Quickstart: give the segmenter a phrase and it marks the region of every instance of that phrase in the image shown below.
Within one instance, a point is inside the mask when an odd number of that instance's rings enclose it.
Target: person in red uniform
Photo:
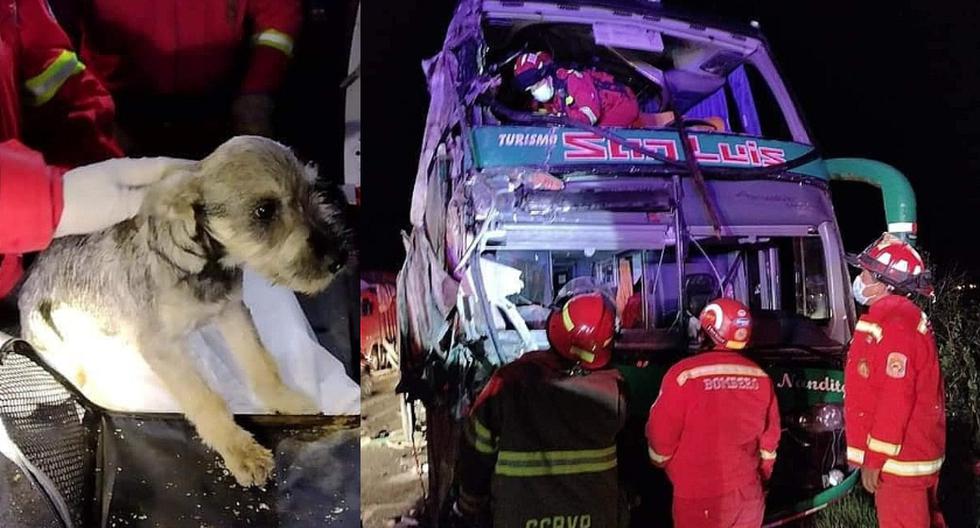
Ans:
[[[475,402],[466,422],[457,469],[459,496],[451,511],[456,526],[477,526],[488,515],[496,527],[548,528],[557,526],[587,528],[614,528],[628,525],[628,515],[617,472],[617,437],[627,418],[624,382],[616,369],[606,368],[611,358],[615,318],[615,305],[599,292],[578,294],[549,316],[547,332],[552,349],[530,352],[495,372]]]
[[[112,136],[114,106],[110,95],[73,52],[69,40],[54,18],[45,0],[16,0],[0,4],[0,140],[21,139],[35,149],[43,151],[48,162],[65,166],[72,166],[120,156],[122,152]]]
[[[139,154],[162,154],[198,158],[209,152],[232,133],[270,135],[274,94],[282,84],[302,20],[301,0],[87,0],[78,18],[81,57],[105,84],[118,103],[121,135]]]
[[[665,469],[674,487],[673,512],[674,526],[680,528],[745,528],[761,526],[764,512],[764,484],[771,477],[780,435],[780,421],[777,403],[770,378],[758,365],[740,353],[751,337],[752,319],[748,308],[737,300],[721,298],[708,303],[699,316],[704,352],[677,362],[664,377],[659,396],[651,408],[646,431],[650,457],[654,464]]]
[[[136,215],[148,187],[171,171],[194,162],[170,158],[112,159],[68,170],[48,164],[39,152],[31,150],[16,140],[0,141],[0,299],[9,293],[22,275],[22,254],[45,249],[55,237],[92,233]]]
[[[845,431],[848,461],[861,468],[863,486],[874,495],[881,528],[946,526],[935,495],[945,451],[945,408],[943,380],[933,331],[925,315],[907,296],[915,293],[930,297],[933,292],[923,260],[912,247],[886,232],[859,255],[848,255],[848,262],[862,270],[854,280],[852,290],[856,301],[869,307],[868,312],[860,317],[848,353],[845,371]]]
[[[68,171],[69,167],[120,156],[121,152],[112,135],[113,105],[109,94],[73,53],[67,37],[55,20],[44,0],[17,0],[0,5],[0,299],[8,294],[22,274],[22,254],[43,249],[53,237],[97,231],[135,214],[142,200],[145,185],[157,180],[172,167],[186,162],[182,160],[109,160]],[[22,139],[28,141],[33,149],[23,145]]]
[[[517,57],[514,68],[514,82],[519,89],[530,93],[532,100],[532,110],[566,117],[572,121],[591,125],[624,127],[639,126],[640,110],[638,100],[632,89],[615,80],[611,74],[594,69],[582,71],[557,67],[548,52],[528,52]]]

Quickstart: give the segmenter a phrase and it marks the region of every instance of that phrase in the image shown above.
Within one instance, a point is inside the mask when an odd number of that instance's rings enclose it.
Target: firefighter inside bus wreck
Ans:
[[[458,497],[449,511],[450,527],[486,526],[536,528],[559,526],[589,528],[628,526],[628,510],[617,467],[618,441],[627,417],[627,393],[620,371],[610,367],[617,311],[610,296],[594,291],[575,295],[552,312],[546,325],[550,349],[529,352],[495,372],[475,401],[464,424],[457,469]]]
[[[539,114],[566,118],[573,123],[605,127],[642,128],[659,128],[675,126],[677,112],[671,105],[667,77],[663,71],[650,65],[645,65],[645,86],[638,96],[632,87],[604,69],[595,67],[575,68],[557,63],[548,51],[520,52],[514,59],[511,84],[525,108]],[[727,129],[722,118],[712,116],[695,119],[683,119],[684,126],[692,130],[723,132]]]
[[[515,60],[513,81],[518,90],[526,92],[530,95],[530,110],[540,113],[565,117],[574,122],[599,126],[628,127],[641,127],[639,102],[633,90],[617,80],[609,73],[593,68],[581,70],[558,66],[547,51],[521,53]]]

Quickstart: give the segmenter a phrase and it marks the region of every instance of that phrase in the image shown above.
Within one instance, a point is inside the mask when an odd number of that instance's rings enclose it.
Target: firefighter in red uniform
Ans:
[[[852,290],[857,301],[869,307],[868,312],[859,318],[848,354],[845,372],[845,428],[848,461],[861,467],[863,486],[874,495],[881,528],[945,526],[936,493],[940,468],[944,459],[945,437],[945,408],[943,383],[933,331],[924,313],[906,296],[912,294],[933,295],[923,260],[911,246],[887,233],[858,255],[848,255],[848,262],[863,270],[855,279]]]
[[[615,80],[611,74],[593,69],[581,71],[556,67],[549,54],[545,52],[529,52],[517,57],[514,69],[514,82],[519,89],[531,93],[533,110],[555,115],[566,116],[572,121],[591,125],[624,127],[639,126],[640,110],[638,100],[632,89]]]
[[[658,398],[651,408],[646,432],[649,445],[649,454],[654,464],[665,469],[674,486],[673,513],[674,526],[681,528],[745,528],[761,526],[764,512],[763,485],[771,476],[780,436],[780,418],[771,380],[758,365],[738,352],[745,347],[751,337],[752,319],[748,308],[738,301],[722,298],[709,302],[700,315],[702,346],[708,350],[676,363],[665,375]]]
[[[117,101],[122,139],[130,141],[140,154],[157,153],[198,158],[209,152],[232,133],[270,135],[274,94],[282,84],[302,18],[301,0],[88,0],[79,18],[80,52],[83,59],[104,83]]]
[[[17,0],[0,5],[0,299],[8,294],[22,273],[21,254],[42,249],[48,245],[52,237],[85,233],[101,229],[135,214],[144,194],[143,186],[157,180],[174,165],[188,163],[181,160],[109,160],[65,172],[68,167],[118,156],[122,153],[111,136],[113,108],[110,96],[72,52],[68,39],[53,17],[44,0]],[[20,141],[24,137],[32,148],[25,147]]]
[[[496,528],[614,528],[628,525],[626,507],[617,478],[617,437],[627,417],[623,380],[616,369],[605,368],[610,362],[615,320],[615,305],[600,293],[577,294],[548,318],[547,334],[553,349],[531,352],[496,371],[476,401],[467,420],[458,465],[459,498],[452,508],[457,525],[476,526],[488,514]]]
[[[75,55],[67,37],[53,17],[45,0],[17,0],[0,4],[0,141],[23,138],[31,147],[44,152],[49,163],[71,166],[120,156],[122,152],[112,137],[113,105],[110,95]]]

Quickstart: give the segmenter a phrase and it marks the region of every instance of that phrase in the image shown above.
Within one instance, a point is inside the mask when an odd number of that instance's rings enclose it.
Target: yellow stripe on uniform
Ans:
[[[759,449],[760,455],[763,460],[775,460],[777,455],[775,451],[771,451],[763,449]]]
[[[276,49],[291,57],[293,49],[293,40],[291,36],[283,32],[273,29],[269,29],[259,33],[254,36],[254,41],[256,45],[268,46]]]
[[[586,106],[579,107],[579,109],[582,113],[588,117],[591,123],[591,124],[595,125],[598,121],[598,117],[592,109]]]
[[[82,71],[86,68],[78,59],[75,53],[63,49],[56,59],[52,62],[39,74],[29,79],[25,83],[26,91],[32,96],[30,102],[31,106],[41,106],[53,98],[64,83],[72,76]]]
[[[742,376],[769,377],[761,368],[743,365],[733,364],[718,364],[698,367],[682,371],[676,378],[678,385],[682,386],[690,379],[707,376],[723,375]]]
[[[885,462],[882,468],[882,472],[888,473],[899,476],[923,476],[935,474],[939,471],[945,458],[941,458],[929,461],[901,461],[890,459]]]
[[[500,451],[495,469],[496,474],[511,477],[531,477],[593,473],[605,471],[615,468],[617,464],[616,446],[597,449],[541,451]]]
[[[920,321],[918,325],[917,330],[920,334],[926,334],[929,329],[929,324],[928,319],[925,313],[922,313],[921,316]]]
[[[937,473],[941,468],[944,458],[926,461],[902,461],[891,459],[887,459],[882,468],[882,472],[900,476],[912,477],[915,476],[927,476]],[[848,446],[847,451],[847,458],[850,463],[857,465],[863,465],[865,456],[864,450]]]
[[[673,457],[669,455],[661,455],[648,446],[648,453],[652,461],[658,464],[662,464],[671,459]]]
[[[855,330],[867,333],[873,336],[878,343],[883,339],[883,329],[877,324],[862,320],[859,320],[856,325]]]
[[[483,454],[494,454],[497,450],[496,441],[490,430],[486,427],[476,418],[472,417],[469,421],[469,426],[465,428],[465,432],[468,439],[476,450]]]
[[[867,440],[867,445],[869,450],[890,456],[896,456],[900,453],[902,445],[898,444],[894,444],[882,441],[868,435]]]

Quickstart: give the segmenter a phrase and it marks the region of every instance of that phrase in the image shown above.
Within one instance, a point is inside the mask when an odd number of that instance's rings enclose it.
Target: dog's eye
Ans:
[[[273,219],[277,211],[277,203],[273,200],[264,200],[258,203],[254,208],[252,212],[254,218],[260,221],[267,222]]]

